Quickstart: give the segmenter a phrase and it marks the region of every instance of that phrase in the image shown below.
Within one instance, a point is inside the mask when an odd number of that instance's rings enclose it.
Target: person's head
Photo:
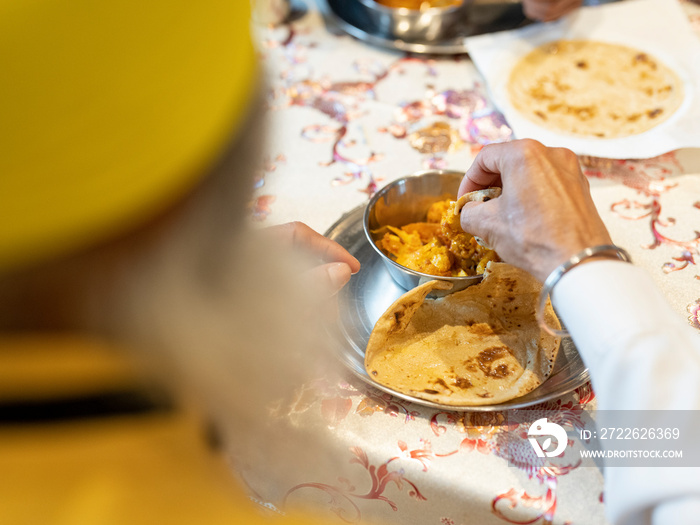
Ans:
[[[44,0],[29,3],[13,2],[4,4],[0,18],[0,66],[9,80],[0,86],[0,140],[4,146],[0,161],[0,210],[0,276],[95,246],[139,228],[165,212],[195,188],[237,136],[243,136],[259,85],[255,55],[249,32],[249,1],[210,0],[187,5],[168,2],[101,2],[79,1],[64,5]]]
[[[263,137],[263,92],[250,39],[249,1],[211,0],[176,5],[170,2],[73,2],[68,5],[43,0],[27,3],[17,2],[0,14],[0,67],[11,80],[0,85],[0,138],[5,152],[0,157],[0,204],[4,218],[0,227],[0,330],[86,330],[122,341],[146,355],[157,355],[156,365],[172,383],[207,400],[224,420],[240,428],[256,420],[268,401],[298,385],[312,365],[312,316],[305,302],[309,294],[296,294],[292,259],[249,240],[243,219]]]
[[[176,217],[206,192],[207,179],[226,178],[228,209],[216,226],[241,220],[253,169],[259,136],[260,82],[249,26],[249,1],[208,0],[194,4],[80,1],[65,5],[42,1],[5,3],[0,14],[0,67],[11,80],[0,85],[0,141],[4,146],[0,161],[0,291],[5,299],[0,323],[6,327],[24,328],[81,324],[85,312],[77,312],[90,280],[106,279],[100,273],[120,271],[126,253],[145,248],[172,226]]]

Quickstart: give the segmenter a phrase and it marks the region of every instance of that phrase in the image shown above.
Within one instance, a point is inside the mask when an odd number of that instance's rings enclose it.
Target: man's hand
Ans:
[[[523,0],[523,10],[526,17],[533,20],[546,22],[556,20],[573,11],[582,5],[582,0]]]
[[[588,181],[581,171],[577,157],[572,151],[562,148],[547,148],[537,141],[526,139],[507,143],[487,145],[478,154],[461,183],[458,197],[468,192],[492,186],[503,186],[502,196],[485,202],[468,202],[461,212],[461,226],[465,231],[483,238],[499,255],[503,260],[524,269],[542,281],[559,265],[584,248],[613,243],[591,198]]]

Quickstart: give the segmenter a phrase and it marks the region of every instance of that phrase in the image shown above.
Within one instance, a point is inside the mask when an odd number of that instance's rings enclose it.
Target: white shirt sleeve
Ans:
[[[648,274],[643,270],[626,263],[610,260],[583,264],[568,272],[554,288],[552,300],[556,310],[572,337],[589,371],[598,402],[597,423],[599,427],[615,427],[615,421],[606,421],[611,410],[639,411],[638,415],[631,412],[632,421],[638,418],[640,428],[644,426],[645,410],[677,410],[698,411],[693,421],[687,421],[687,431],[699,428],[700,408],[700,334],[671,308]],[[605,469],[605,500],[607,515],[615,525],[648,524],[658,525],[700,523],[700,467],[677,468],[669,467],[618,467]],[[693,440],[700,445],[700,435]]]

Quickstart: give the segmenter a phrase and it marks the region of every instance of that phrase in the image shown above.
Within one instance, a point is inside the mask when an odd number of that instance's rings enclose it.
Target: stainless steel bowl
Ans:
[[[333,10],[350,23],[372,34],[378,34],[389,40],[398,40],[410,43],[429,44],[435,42],[441,42],[458,36],[462,31],[467,14],[467,7],[473,0],[465,0],[459,5],[442,8],[432,8],[421,10],[414,10],[406,8],[392,8],[377,3],[373,0],[328,0]]]
[[[366,207],[363,220],[365,235],[384,263],[389,273],[398,285],[407,290],[434,279],[451,282],[454,286],[451,290],[442,293],[438,291],[433,295],[442,295],[463,289],[482,280],[482,276],[456,277],[446,277],[430,275],[407,268],[395,262],[378,247],[377,242],[383,235],[386,226],[400,227],[410,223],[424,221],[428,210],[433,203],[441,200],[450,199],[454,200],[464,173],[446,170],[429,170],[416,173],[396,180],[384,187],[374,195]]]

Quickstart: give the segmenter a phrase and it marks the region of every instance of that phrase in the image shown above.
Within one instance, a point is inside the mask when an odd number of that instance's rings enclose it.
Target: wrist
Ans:
[[[568,332],[564,330],[555,330],[546,325],[544,318],[544,310],[548,297],[554,288],[564,275],[573,269],[585,263],[603,259],[609,260],[613,259],[631,263],[631,258],[627,251],[613,244],[606,244],[589,247],[577,253],[554,269],[547,277],[544,281],[540,294],[537,311],[536,312],[538,320],[542,328],[549,333],[559,336],[568,336]]]

